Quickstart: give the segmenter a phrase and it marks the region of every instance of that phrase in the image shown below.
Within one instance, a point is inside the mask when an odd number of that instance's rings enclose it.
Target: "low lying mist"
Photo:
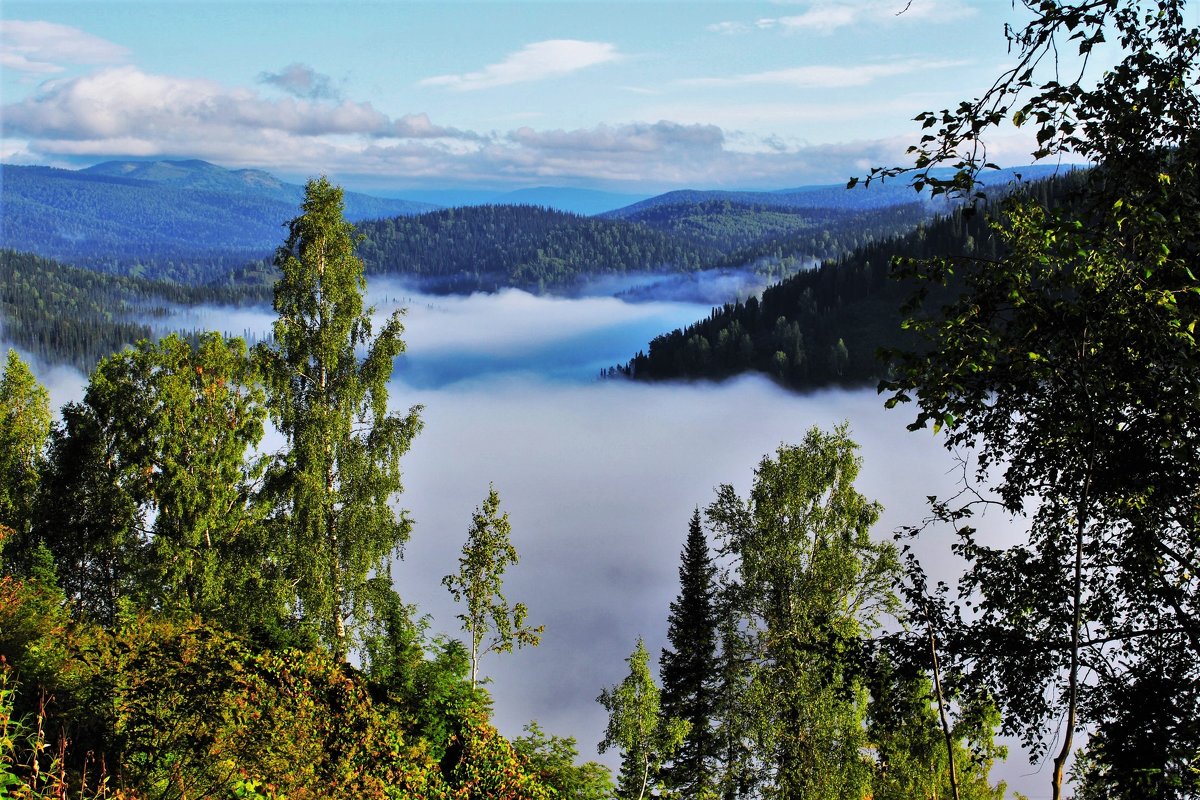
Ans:
[[[459,637],[458,610],[440,579],[454,570],[474,510],[494,483],[512,523],[512,540],[522,560],[506,574],[505,596],[528,606],[530,623],[547,626],[541,647],[485,658],[499,729],[513,737],[533,718],[549,732],[577,737],[583,758],[593,758],[606,720],[595,696],[624,677],[626,659],[640,635],[655,656],[665,643],[667,608],[678,592],[678,559],[693,508],[711,503],[716,485],[728,482],[745,495],[758,462],[782,443],[796,443],[813,424],[827,429],[846,419],[865,461],[858,488],[887,509],[875,533],[882,539],[926,516],[926,495],[951,493],[959,474],[955,462],[929,432],[909,433],[907,411],[887,411],[873,390],[789,394],[764,378],[749,377],[717,385],[646,384],[594,380],[600,368],[626,360],[654,335],[708,315],[707,304],[657,301],[636,304],[604,295],[573,299],[538,297],[514,289],[489,295],[433,296],[375,280],[369,293],[382,314],[405,305],[408,353],[398,361],[390,400],[397,410],[421,403],[425,427],[404,459],[405,490],[399,500],[417,523],[402,560],[392,570],[401,597],[432,617],[432,631]],[[274,317],[270,309],[194,308],[155,321],[166,330],[198,328],[266,334]],[[953,581],[958,572],[945,534],[927,536],[918,544],[932,575]],[[81,396],[84,379],[78,372],[41,369],[57,404]],[[1030,791],[1018,756],[1015,763],[997,770],[1015,788]],[[1003,539],[1003,519],[991,521]]]

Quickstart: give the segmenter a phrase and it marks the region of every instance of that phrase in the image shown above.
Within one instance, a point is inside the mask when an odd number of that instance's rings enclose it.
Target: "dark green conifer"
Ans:
[[[665,717],[682,719],[690,723],[689,731],[676,755],[663,771],[663,783],[683,797],[692,798],[707,797],[713,795],[715,782],[713,763],[717,745],[712,725],[715,697],[713,682],[717,673],[717,620],[714,600],[716,572],[697,509],[692,516],[687,539],[681,555],[679,596],[671,603],[668,624],[668,647],[663,650],[660,661],[662,680],[662,712]]]

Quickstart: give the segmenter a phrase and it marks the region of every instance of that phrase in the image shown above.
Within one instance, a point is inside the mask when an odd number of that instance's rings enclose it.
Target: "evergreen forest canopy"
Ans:
[[[238,305],[253,300],[266,301],[270,291],[243,286],[205,286],[115,275],[70,266],[29,254],[0,248],[0,308],[6,341],[47,364],[66,363],[87,373],[102,359],[137,341],[155,338],[155,332],[145,320],[166,316],[172,307],[200,304]],[[194,337],[195,332],[180,332]]]
[[[807,390],[830,385],[873,385],[890,374],[885,352],[917,347],[917,340],[904,329],[902,307],[913,288],[897,278],[894,265],[940,257],[998,260],[1003,247],[985,209],[971,208],[917,223],[915,230],[878,239],[770,286],[761,295],[715,307],[708,318],[656,337],[626,364],[606,371],[605,376],[624,376],[642,380],[723,379],[749,371],[764,373],[790,389]],[[1083,171],[1068,171],[1061,177],[1043,179],[1031,184],[1004,188],[1002,192],[1031,196],[1044,205],[1059,205],[1079,192],[1084,182]],[[942,289],[936,298],[949,298]]]

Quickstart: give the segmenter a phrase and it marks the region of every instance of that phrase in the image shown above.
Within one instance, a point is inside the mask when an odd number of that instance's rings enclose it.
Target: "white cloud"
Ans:
[[[830,34],[839,29],[867,24],[953,22],[976,13],[964,0],[812,0],[804,11],[798,14],[760,19],[756,24],[761,28],[781,28],[789,32],[807,31],[822,34]]]
[[[295,177],[320,171],[378,186],[438,183],[529,186],[543,183],[607,185],[615,189],[658,191],[688,186],[704,188],[795,185],[841,181],[862,171],[861,158],[876,164],[901,163],[905,144],[889,140],[806,147],[800,138],[768,138],[743,131],[757,125],[750,106],[729,105],[730,115],[705,118],[703,110],[658,105],[644,111],[671,115],[658,121],[547,130],[527,126],[486,134],[439,125],[423,112],[390,117],[368,103],[315,101],[290,97],[267,97],[252,89],[230,88],[212,81],[150,74],[132,66],[108,67],[88,75],[47,81],[28,97],[0,108],[5,148],[19,153],[21,161],[47,162],[136,156],[204,158],[224,165],[259,167]],[[864,66],[858,69],[805,68],[710,80],[709,85],[779,84],[851,86],[889,74],[939,66],[913,61]],[[772,118],[787,119],[789,104],[782,104]]]
[[[706,30],[716,33],[728,35],[742,34],[750,31],[750,26],[744,23],[735,21],[722,21],[722,22],[711,24],[706,26]]]
[[[665,120],[653,124],[639,123],[618,126],[600,125],[590,129],[537,131],[525,126],[509,134],[510,140],[523,146],[548,151],[631,153],[650,153],[681,149],[720,150],[724,137],[720,128],[712,125],[682,125]]]
[[[51,74],[65,71],[65,64],[103,64],[121,62],[128,58],[129,52],[125,47],[94,36],[74,27],[43,21],[0,20],[0,68],[34,74]]]
[[[564,39],[532,43],[498,63],[487,66],[480,71],[462,74],[434,76],[420,81],[422,86],[442,86],[461,91],[476,90],[505,85],[535,81],[566,75],[591,66],[620,60],[624,57],[617,52],[615,45],[609,43]]]
[[[725,77],[687,79],[680,81],[680,85],[708,87],[734,87],[750,85],[778,85],[804,89],[823,89],[857,87],[867,85],[879,79],[921,71],[960,67],[968,62],[957,60],[925,61],[914,59],[910,60],[858,65],[847,67],[836,65],[812,65]]]

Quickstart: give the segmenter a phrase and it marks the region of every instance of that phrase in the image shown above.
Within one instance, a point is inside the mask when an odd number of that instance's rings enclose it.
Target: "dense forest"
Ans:
[[[537,288],[572,286],[586,276],[638,272],[678,272],[698,270],[720,253],[716,248],[692,244],[638,225],[597,219],[530,206],[481,206],[438,211],[412,217],[402,217],[360,223],[358,229],[365,238],[358,248],[369,273],[401,275],[425,279],[457,292],[510,286]]]
[[[67,363],[87,372],[102,358],[144,339],[153,338],[154,332],[146,319],[165,315],[171,306],[211,303],[231,305],[269,300],[269,288],[248,283],[234,286],[205,286],[114,275],[70,266],[25,253],[0,248],[0,308],[6,341],[47,363]]]
[[[727,255],[711,264],[716,267],[739,267],[753,264],[766,258],[825,258],[849,251],[872,238],[910,228],[928,215],[921,203],[898,204],[884,209],[848,212],[843,210],[820,208],[792,208],[758,204],[739,204],[724,199],[656,205],[621,218],[720,250]]]
[[[720,379],[748,371],[764,372],[788,387],[805,390],[830,385],[875,383],[887,376],[887,364],[878,357],[880,349],[913,348],[917,341],[902,329],[903,307],[914,287],[896,279],[895,263],[937,257],[966,257],[987,261],[999,258],[998,244],[989,212],[975,206],[921,223],[910,233],[880,239],[768,287],[760,296],[715,307],[708,318],[657,337],[628,363],[605,372],[607,376],[621,375],[643,380],[686,379]],[[1046,179],[1020,189],[1048,203],[1078,188],[1083,173],[1077,172],[1058,179]]]

